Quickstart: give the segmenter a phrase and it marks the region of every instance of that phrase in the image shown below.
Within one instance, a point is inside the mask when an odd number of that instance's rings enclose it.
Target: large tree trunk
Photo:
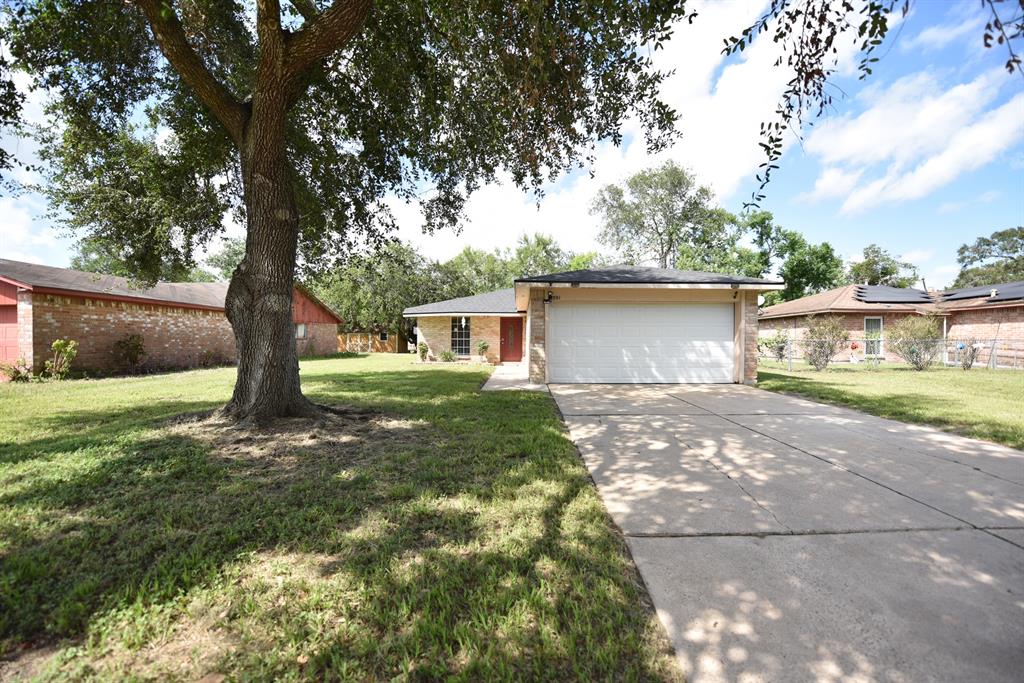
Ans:
[[[292,302],[299,222],[292,176],[283,141],[283,121],[258,122],[254,116],[242,155],[244,194],[247,217],[246,254],[232,277],[227,294],[226,313],[234,331],[238,361],[237,379],[233,395],[223,411],[233,418],[260,421],[270,418],[312,415],[317,408],[301,394],[292,310]]]

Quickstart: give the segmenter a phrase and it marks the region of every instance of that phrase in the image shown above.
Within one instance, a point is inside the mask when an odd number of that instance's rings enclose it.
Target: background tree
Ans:
[[[1024,227],[1018,227],[994,232],[988,237],[980,237],[972,244],[965,244],[958,249],[958,258],[961,268],[957,278],[952,285],[953,288],[978,286],[1024,280]]]
[[[705,234],[712,205],[712,191],[704,186],[699,186],[693,174],[671,160],[658,167],[641,171],[626,180],[625,187],[610,184],[601,189],[591,205],[591,214],[600,216],[601,226],[597,241],[613,250],[629,263],[652,262],[659,267],[676,267],[682,244],[699,245],[699,234]]]
[[[230,238],[225,240],[220,250],[207,257],[206,264],[217,272],[221,280],[229,281],[238,265],[242,262],[245,254],[245,240],[241,238]]]
[[[849,278],[851,282],[859,284],[892,286],[893,287],[912,287],[918,279],[918,272],[916,266],[908,262],[902,262],[876,244],[871,244],[863,249],[863,260],[849,265]]]
[[[447,262],[446,267],[451,270],[454,280],[448,291],[451,296],[442,297],[445,299],[482,293],[510,287],[515,276],[508,251],[497,249],[492,253],[470,247],[465,247],[461,252]]]
[[[811,244],[801,235],[794,231],[785,231],[780,252],[784,258],[779,269],[778,276],[785,282],[785,288],[779,292],[768,292],[765,296],[765,304],[768,305],[796,299],[843,285],[846,280],[843,260],[829,243]]]
[[[104,176],[140,142],[174,173],[146,171],[145,180],[166,175],[181,179],[193,193],[213,192],[245,221],[246,254],[231,279],[225,308],[235,334],[239,360],[236,386],[224,413],[239,418],[311,414],[313,407],[301,394],[290,309],[297,259],[310,270],[362,243],[378,244],[394,225],[382,199],[390,194],[421,203],[428,230],[457,223],[467,194],[505,170],[519,187],[538,188],[553,173],[575,167],[598,140],[621,141],[621,121],[633,114],[641,119],[651,150],[661,149],[671,136],[675,114],[657,98],[663,75],[651,66],[651,56],[685,14],[679,3],[603,1],[576,3],[483,0],[411,3],[362,0],[294,0],[282,8],[279,0],[189,2],[169,0],[63,3],[52,0],[19,0],[4,6],[4,37],[15,64],[54,97],[48,109],[62,132],[48,141],[48,160],[57,169],[50,182],[61,187],[74,159],[84,163],[72,183],[77,194],[53,196],[57,208],[70,212],[89,235],[121,246],[140,275],[157,276],[160,260],[191,261],[196,248],[221,230],[220,215],[196,222],[181,219],[188,206],[170,206],[167,182],[153,182],[136,190],[138,202],[156,200],[173,219],[157,221],[162,230],[138,233],[137,205],[120,212],[116,203],[105,202],[102,223],[81,215],[89,192],[103,190]],[[136,135],[131,124],[142,117],[170,136],[166,152]]]
[[[539,233],[532,235],[520,235],[510,263],[513,279],[569,270],[572,255],[561,248],[553,237]]]
[[[75,270],[119,276],[132,280],[136,279],[135,271],[126,264],[122,256],[114,252],[112,246],[108,243],[90,239],[82,239],[76,245],[76,253],[71,257],[70,268]],[[215,282],[215,277],[202,268],[196,266],[188,267],[166,263],[158,276],[159,281],[172,282]]]

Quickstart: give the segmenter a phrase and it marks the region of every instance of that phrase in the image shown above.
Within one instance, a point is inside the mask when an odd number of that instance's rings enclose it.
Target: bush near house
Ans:
[[[129,372],[134,373],[137,369],[142,359],[145,355],[145,348],[144,339],[141,334],[130,334],[115,342],[115,352],[121,362]]]
[[[934,316],[906,316],[890,325],[886,335],[886,341],[891,351],[901,357],[916,370],[921,371],[932,365],[941,354],[943,350],[939,320]]]
[[[816,370],[821,371],[827,368],[832,359],[842,350],[848,339],[849,334],[843,324],[842,319],[837,316],[812,316],[808,317],[806,334],[800,342],[804,350],[805,359]]]
[[[77,355],[78,349],[78,342],[70,339],[58,339],[53,342],[51,346],[51,350],[53,354],[52,358],[45,361],[45,375],[54,380],[59,381],[65,379],[70,371],[72,362]]]

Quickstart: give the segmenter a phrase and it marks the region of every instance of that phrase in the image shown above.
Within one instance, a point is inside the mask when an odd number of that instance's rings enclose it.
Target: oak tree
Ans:
[[[661,149],[671,137],[675,113],[657,98],[663,77],[650,59],[685,12],[680,3],[656,0],[547,3],[522,0],[375,2],[368,0],[81,0],[9,0],[3,8],[3,38],[13,61],[0,63],[0,82],[12,67],[22,70],[50,94],[49,160],[62,174],[75,164],[68,210],[106,186],[105,170],[140,144],[176,173],[166,173],[171,181],[188,180],[193,193],[214,192],[246,227],[246,254],[231,277],[226,304],[238,351],[237,382],[224,414],[238,418],[307,415],[316,409],[301,393],[291,317],[291,292],[297,270],[312,270],[360,244],[380,242],[394,226],[384,197],[420,203],[428,230],[458,223],[467,195],[503,171],[520,187],[537,189],[555,174],[585,164],[599,140],[621,141],[621,122],[633,116],[642,122],[650,149]],[[196,248],[221,230],[220,221],[190,221],[173,214],[162,230],[139,230],[138,215],[107,202],[101,215],[80,217],[87,234],[122,244],[130,265],[155,277],[150,251],[187,262]],[[174,183],[163,181],[141,191],[149,201],[171,202]],[[0,125],[18,108],[0,93]]]

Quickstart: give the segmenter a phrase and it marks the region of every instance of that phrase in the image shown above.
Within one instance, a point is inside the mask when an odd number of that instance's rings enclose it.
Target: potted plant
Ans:
[[[479,339],[476,343],[476,349],[478,356],[479,362],[489,362],[486,355],[489,348],[489,345],[487,341],[483,339]]]

